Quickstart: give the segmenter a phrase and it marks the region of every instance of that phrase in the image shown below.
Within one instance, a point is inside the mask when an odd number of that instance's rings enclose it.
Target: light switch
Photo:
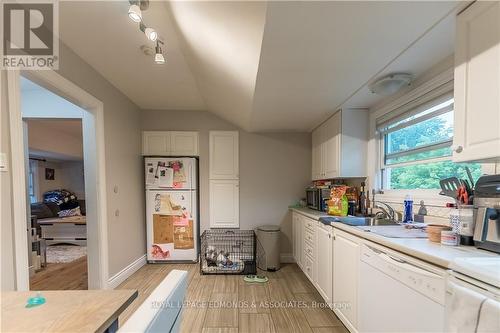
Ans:
[[[4,153],[0,153],[0,172],[7,172],[8,170],[8,166],[7,155]]]

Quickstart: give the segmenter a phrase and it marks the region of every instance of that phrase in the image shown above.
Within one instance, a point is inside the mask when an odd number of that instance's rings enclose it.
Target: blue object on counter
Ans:
[[[342,223],[353,226],[363,226],[366,224],[366,220],[364,217],[344,216],[346,217],[332,216],[328,216],[326,217],[320,217],[319,220],[321,222],[328,225],[332,223],[333,222],[337,222]]]
[[[405,223],[412,222],[413,220],[413,202],[412,198],[408,195],[405,197],[404,204],[404,215],[403,222]]]
[[[46,303],[46,301],[45,297],[42,296],[40,292],[38,292],[36,296],[28,298],[27,303],[25,307],[28,308],[34,307],[42,305]]]

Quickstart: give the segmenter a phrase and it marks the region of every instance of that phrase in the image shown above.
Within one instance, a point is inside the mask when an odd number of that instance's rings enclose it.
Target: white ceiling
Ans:
[[[368,92],[365,84],[385,73],[402,70],[418,75],[453,53],[454,9],[461,4],[457,2],[372,2],[215,2],[201,1],[151,2],[149,9],[143,13],[145,22],[157,29],[165,42],[167,64],[163,66],[154,65],[151,58],[142,54],[138,47],[148,41],[127,15],[128,1],[103,1],[99,2],[60,2],[60,32],[62,40],[142,109],[189,110],[207,110],[249,131],[302,131],[312,129],[342,105],[369,107],[380,100]]]

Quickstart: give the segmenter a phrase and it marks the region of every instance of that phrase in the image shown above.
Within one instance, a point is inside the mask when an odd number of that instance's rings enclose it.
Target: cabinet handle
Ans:
[[[328,234],[328,237],[331,238],[331,234]]]
[[[452,146],[452,150],[457,153],[461,153],[463,150],[463,146],[459,145],[455,146]]]

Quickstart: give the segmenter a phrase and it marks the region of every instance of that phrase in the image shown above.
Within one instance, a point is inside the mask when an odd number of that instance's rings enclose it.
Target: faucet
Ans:
[[[382,212],[378,212],[377,211],[376,216],[378,216],[381,214],[382,214],[388,218],[393,221],[395,221],[395,212],[393,208],[389,205],[385,203],[381,202],[375,204],[375,208],[378,208],[382,210]]]

